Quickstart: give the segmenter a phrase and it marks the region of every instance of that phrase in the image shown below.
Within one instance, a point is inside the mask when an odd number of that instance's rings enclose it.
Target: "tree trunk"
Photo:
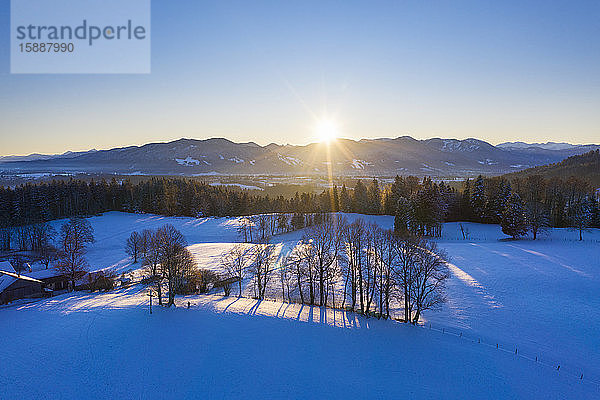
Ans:
[[[158,303],[161,307],[163,305],[162,300],[162,290],[160,280],[157,285],[157,291]]]
[[[410,321],[409,310],[408,301],[409,303],[409,297],[407,288],[405,288],[404,293],[404,317],[405,321],[403,322],[407,323]]]

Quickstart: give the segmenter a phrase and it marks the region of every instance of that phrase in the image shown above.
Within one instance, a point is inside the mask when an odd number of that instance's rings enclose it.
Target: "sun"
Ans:
[[[318,141],[321,142],[328,143],[335,140],[338,136],[339,132],[337,123],[335,121],[328,119],[324,119],[317,122],[315,129],[315,135]]]

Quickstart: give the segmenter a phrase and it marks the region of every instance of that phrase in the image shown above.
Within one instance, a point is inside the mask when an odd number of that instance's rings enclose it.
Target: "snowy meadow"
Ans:
[[[67,293],[43,300],[22,300],[0,307],[0,336],[7,338],[0,352],[0,398],[104,398],[275,397],[312,398],[316,397],[391,398],[403,395],[412,398],[594,398],[600,397],[600,256],[600,231],[585,232],[583,241],[578,241],[578,233],[567,229],[552,229],[537,240],[508,240],[497,225],[463,223],[470,235],[464,240],[459,223],[445,223],[437,245],[447,253],[450,276],[446,284],[446,303],[438,310],[426,310],[418,327],[360,316],[344,311],[281,302],[276,280],[264,301],[253,300],[249,282],[243,282],[245,298],[223,297],[221,292],[204,295],[177,296],[175,309],[156,309],[149,315],[147,289],[140,284],[101,294],[82,292]],[[141,266],[125,254],[124,245],[131,232],[157,228],[169,222],[182,232],[199,268],[220,270],[222,255],[240,242],[237,218],[184,218],[111,212],[89,219],[97,238],[87,253],[91,271],[110,270],[119,274],[140,271]],[[293,251],[302,236],[302,230],[274,236],[279,260]],[[393,226],[393,217],[346,214],[348,221],[365,218],[387,229]],[[47,389],[61,381],[60,390]],[[399,317],[403,310],[393,309]]]

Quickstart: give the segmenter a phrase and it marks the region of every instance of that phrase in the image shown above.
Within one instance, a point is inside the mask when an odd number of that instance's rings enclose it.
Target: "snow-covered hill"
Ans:
[[[193,296],[179,299],[180,304],[192,303],[192,309],[162,310],[148,317],[146,293],[138,287],[106,294],[68,294],[45,300],[0,307],[0,337],[10,338],[2,348],[0,368],[0,398],[12,398],[14,393],[32,393],[32,398],[43,398],[48,382],[64,382],[65,398],[88,397],[93,389],[85,385],[85,374],[97,376],[100,397],[157,397],[166,386],[175,397],[198,392],[203,385],[203,396],[231,398],[243,392],[250,398],[258,397],[261,386],[267,397],[346,397],[477,398],[597,398],[600,393],[600,310],[599,229],[584,233],[584,241],[579,243],[577,232],[554,228],[539,240],[508,241],[497,225],[463,224],[470,234],[464,241],[457,223],[446,223],[438,244],[449,253],[451,277],[447,286],[448,302],[438,311],[427,311],[422,319],[423,328],[404,327],[397,323],[358,318],[354,315],[298,305],[214,296]],[[126,257],[122,246],[131,232],[170,223],[184,233],[201,268],[219,269],[220,255],[237,242],[237,218],[180,218],[110,212],[90,219],[97,238],[87,255],[93,270],[107,268],[120,272],[141,268]],[[275,237],[281,255],[291,251],[301,236],[301,231]],[[347,219],[367,218],[386,228],[393,226],[393,217],[348,215]],[[16,379],[26,369],[28,380]],[[274,286],[269,298],[276,298],[278,291]],[[306,385],[313,391],[299,390]]]

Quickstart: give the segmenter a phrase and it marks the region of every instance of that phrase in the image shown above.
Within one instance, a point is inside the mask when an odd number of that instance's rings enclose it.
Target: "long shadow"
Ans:
[[[284,303],[281,303],[279,308],[275,316],[279,318],[279,314],[281,310],[283,307]]]
[[[303,305],[302,303],[300,309],[296,318],[296,320],[300,321],[300,318],[304,307],[304,303]]]
[[[256,315],[256,312],[260,306],[260,305],[262,302],[262,300],[256,300],[255,306],[254,304],[248,311],[248,315]]]
[[[344,311],[344,320],[347,321],[348,321],[348,325],[354,328],[358,327],[357,326],[357,322],[356,315],[354,312],[347,311]],[[345,323],[345,328],[346,326],[346,321]]]
[[[327,310],[325,307],[321,306],[320,308],[319,306],[320,314],[320,323],[328,324],[327,323]],[[334,314],[335,316],[335,310],[333,310]],[[335,317],[334,320],[335,322]]]
[[[223,313],[227,312],[230,307],[238,301],[241,299],[238,296],[234,301],[229,304],[224,308]]]

